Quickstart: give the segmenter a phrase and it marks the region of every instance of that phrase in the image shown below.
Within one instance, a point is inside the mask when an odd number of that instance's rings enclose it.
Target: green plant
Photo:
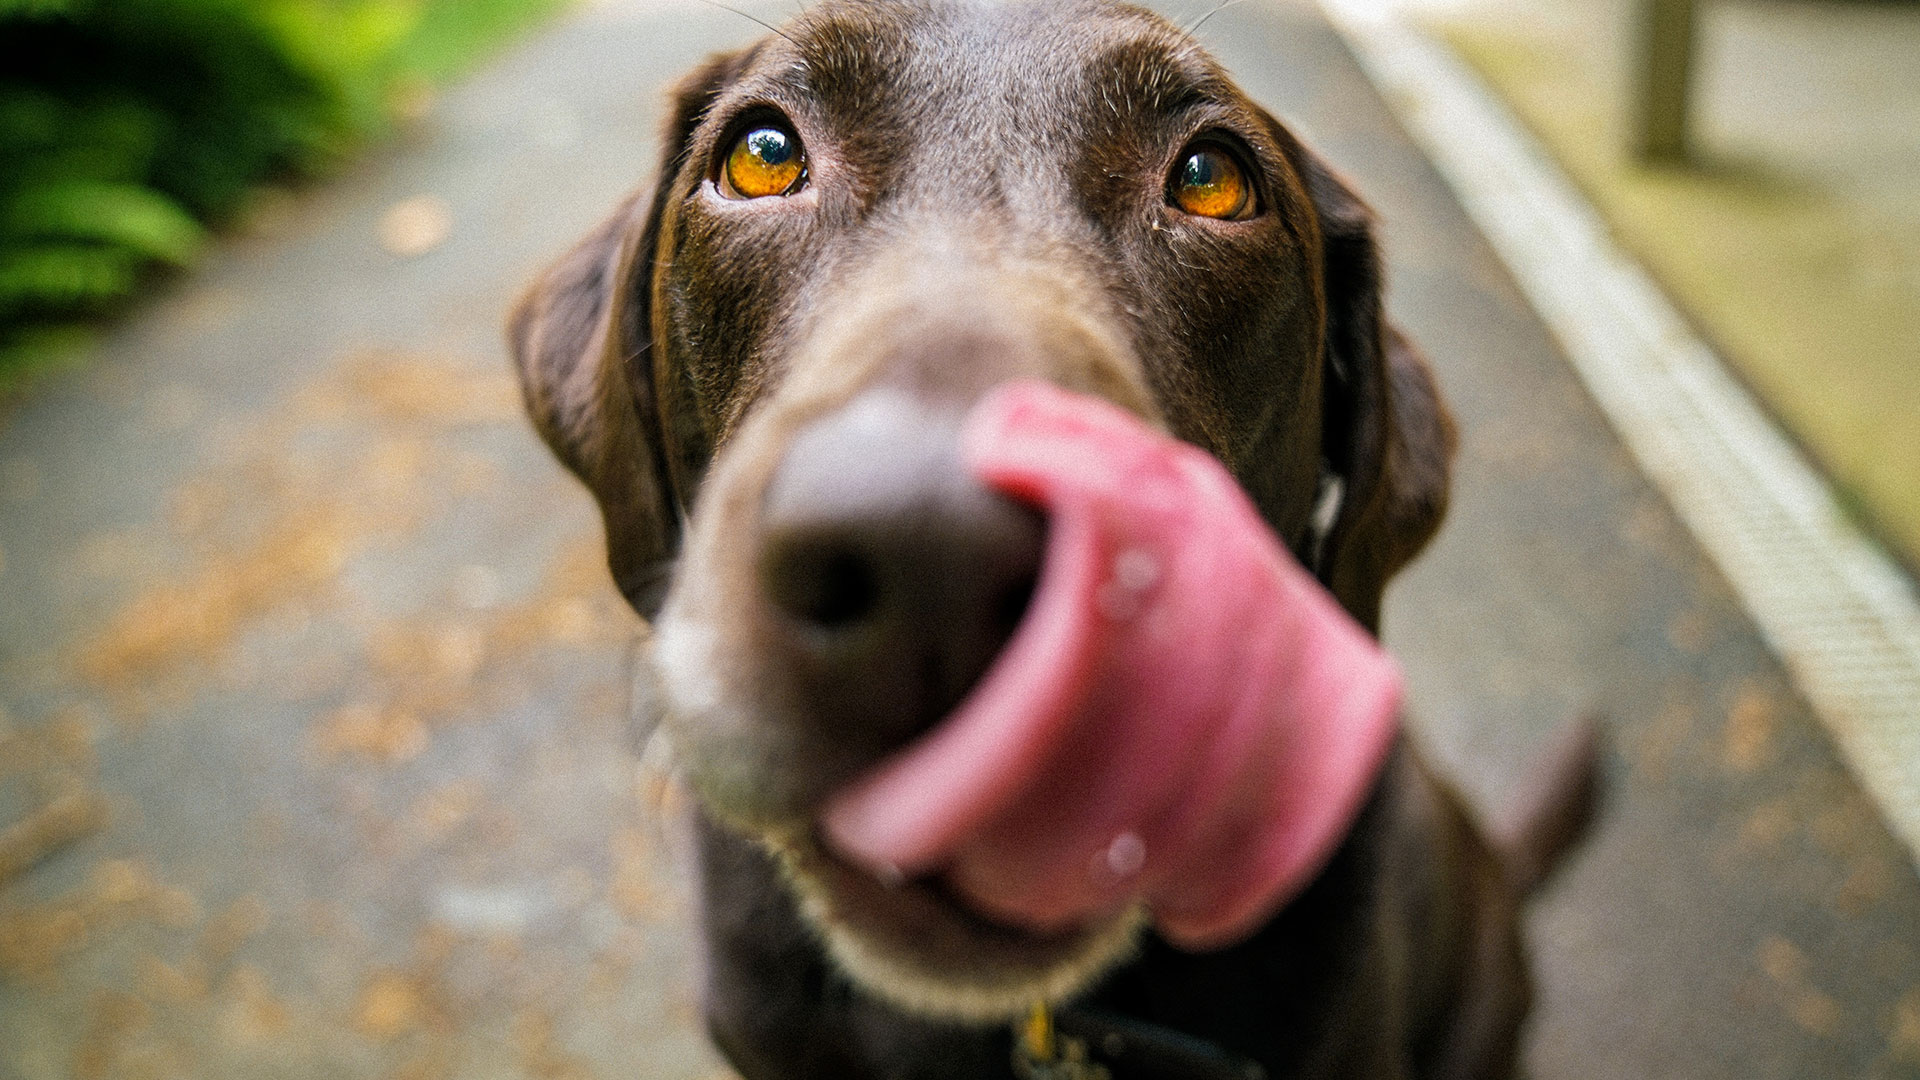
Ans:
[[[558,0],[0,0],[0,387],[70,345],[78,328],[125,300],[156,270],[189,265],[204,245],[206,232],[235,212],[251,188],[266,179],[316,176],[388,125],[397,93],[447,78],[492,42],[557,5]]]

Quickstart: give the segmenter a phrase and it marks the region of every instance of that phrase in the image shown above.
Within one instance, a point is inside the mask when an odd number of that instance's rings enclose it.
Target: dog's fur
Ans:
[[[1240,91],[1191,39],[1148,12],[1102,0],[1023,5],[972,0],[822,0],[778,35],[700,66],[675,91],[660,175],[536,282],[512,316],[509,335],[538,430],[601,503],[614,579],[639,613],[658,620],[653,664],[668,731],[698,800],[709,1023],[718,1044],[750,1079],[1004,1076],[1005,1031],[966,1022],[1007,1015],[1035,996],[1080,993],[1103,1008],[1215,1042],[1283,1077],[1508,1077],[1529,990],[1516,924],[1519,901],[1577,827],[1593,757],[1585,744],[1563,753],[1538,808],[1490,844],[1407,746],[1397,749],[1349,837],[1308,889],[1244,943],[1209,954],[1181,953],[1120,917],[1072,932],[1044,934],[988,923],[930,886],[885,886],[837,861],[810,838],[821,799],[949,709],[964,684],[931,690],[910,717],[833,711],[809,691],[756,589],[766,495],[799,436],[878,394],[915,411],[936,442],[979,393],[1009,378],[1037,377],[1110,399],[1221,458],[1279,535],[1360,622],[1375,629],[1386,581],[1426,544],[1443,515],[1455,435],[1425,361],[1383,318],[1371,215],[1345,183]],[[790,197],[733,202],[716,186],[718,163],[745,121],[787,117],[809,154],[808,186]],[[1244,222],[1190,219],[1167,204],[1167,174],[1196,137],[1233,145],[1251,167],[1260,212]]]

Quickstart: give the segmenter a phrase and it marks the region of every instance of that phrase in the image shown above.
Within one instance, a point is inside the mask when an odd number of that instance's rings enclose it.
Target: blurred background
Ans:
[[[672,796],[630,738],[628,681],[643,627],[611,589],[591,502],[530,434],[499,338],[515,291],[653,172],[663,87],[709,52],[746,43],[798,9],[798,0],[595,0],[0,0],[0,1079],[142,1077],[728,1077],[700,1035],[685,860],[663,818]],[[1249,89],[1352,177],[1382,217],[1394,316],[1431,355],[1464,427],[1455,504],[1440,541],[1388,595],[1388,640],[1410,675],[1415,738],[1485,813],[1515,794],[1531,756],[1573,715],[1607,719],[1609,795],[1601,826],[1531,915],[1541,995],[1527,1054],[1533,1077],[1920,1077],[1920,877],[1828,732],[1727,583],[1624,448],[1515,282],[1312,2],[1166,3]],[[1409,24],[1465,61],[1544,143],[1624,245],[1827,478],[1843,508],[1899,566],[1920,562],[1920,4],[1834,0],[1406,0]]]
[[[1848,509],[1882,536],[1910,568],[1920,563],[1920,276],[1920,5],[1898,2],[1717,3],[1694,0],[1560,0],[1550,3],[1457,0],[1422,2],[1416,18],[1458,52],[1546,143],[1631,252],[1640,258],[1779,419],[1824,467]]]
[[[163,269],[192,266],[213,230],[243,220],[286,188],[336,172],[357,152],[430,110],[437,89],[561,6],[559,0],[100,0],[8,0],[0,15],[0,206],[0,385],[15,385],[72,354],[93,328],[88,317],[117,312]]]

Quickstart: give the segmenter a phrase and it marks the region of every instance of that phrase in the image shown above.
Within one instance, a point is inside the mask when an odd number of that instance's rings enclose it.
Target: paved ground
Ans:
[[[102,364],[54,383],[3,421],[0,446],[0,824],[55,804],[79,839],[0,884],[0,1077],[638,1077],[696,1080],[724,1075],[694,1030],[684,896],[622,732],[625,665],[636,626],[604,583],[592,508],[520,423],[496,328],[515,287],[647,171],[658,87],[706,51],[757,31],[742,18],[701,6],[589,8],[449,96],[418,136],[330,188],[298,197],[119,332]],[[1356,176],[1387,220],[1395,312],[1432,354],[1467,430],[1455,511],[1438,547],[1389,596],[1389,639],[1411,674],[1421,739],[1483,805],[1498,804],[1553,725],[1586,709],[1611,718],[1610,802],[1594,840],[1534,912],[1542,997],[1529,1052],[1535,1078],[1920,1077],[1920,884],[1715,575],[1630,463],[1496,263],[1312,10],[1281,0],[1224,10],[1204,33],[1253,90]],[[425,194],[442,202],[452,224],[446,242],[411,260],[382,250],[379,221],[393,204]],[[431,238],[435,204],[415,204],[413,233]]]

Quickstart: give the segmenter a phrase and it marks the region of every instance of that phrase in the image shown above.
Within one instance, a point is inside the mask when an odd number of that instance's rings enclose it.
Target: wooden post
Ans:
[[[1696,0],[1642,0],[1642,15],[1638,110],[1637,151],[1642,161],[1674,164],[1687,162],[1689,155],[1688,119],[1696,21]]]

